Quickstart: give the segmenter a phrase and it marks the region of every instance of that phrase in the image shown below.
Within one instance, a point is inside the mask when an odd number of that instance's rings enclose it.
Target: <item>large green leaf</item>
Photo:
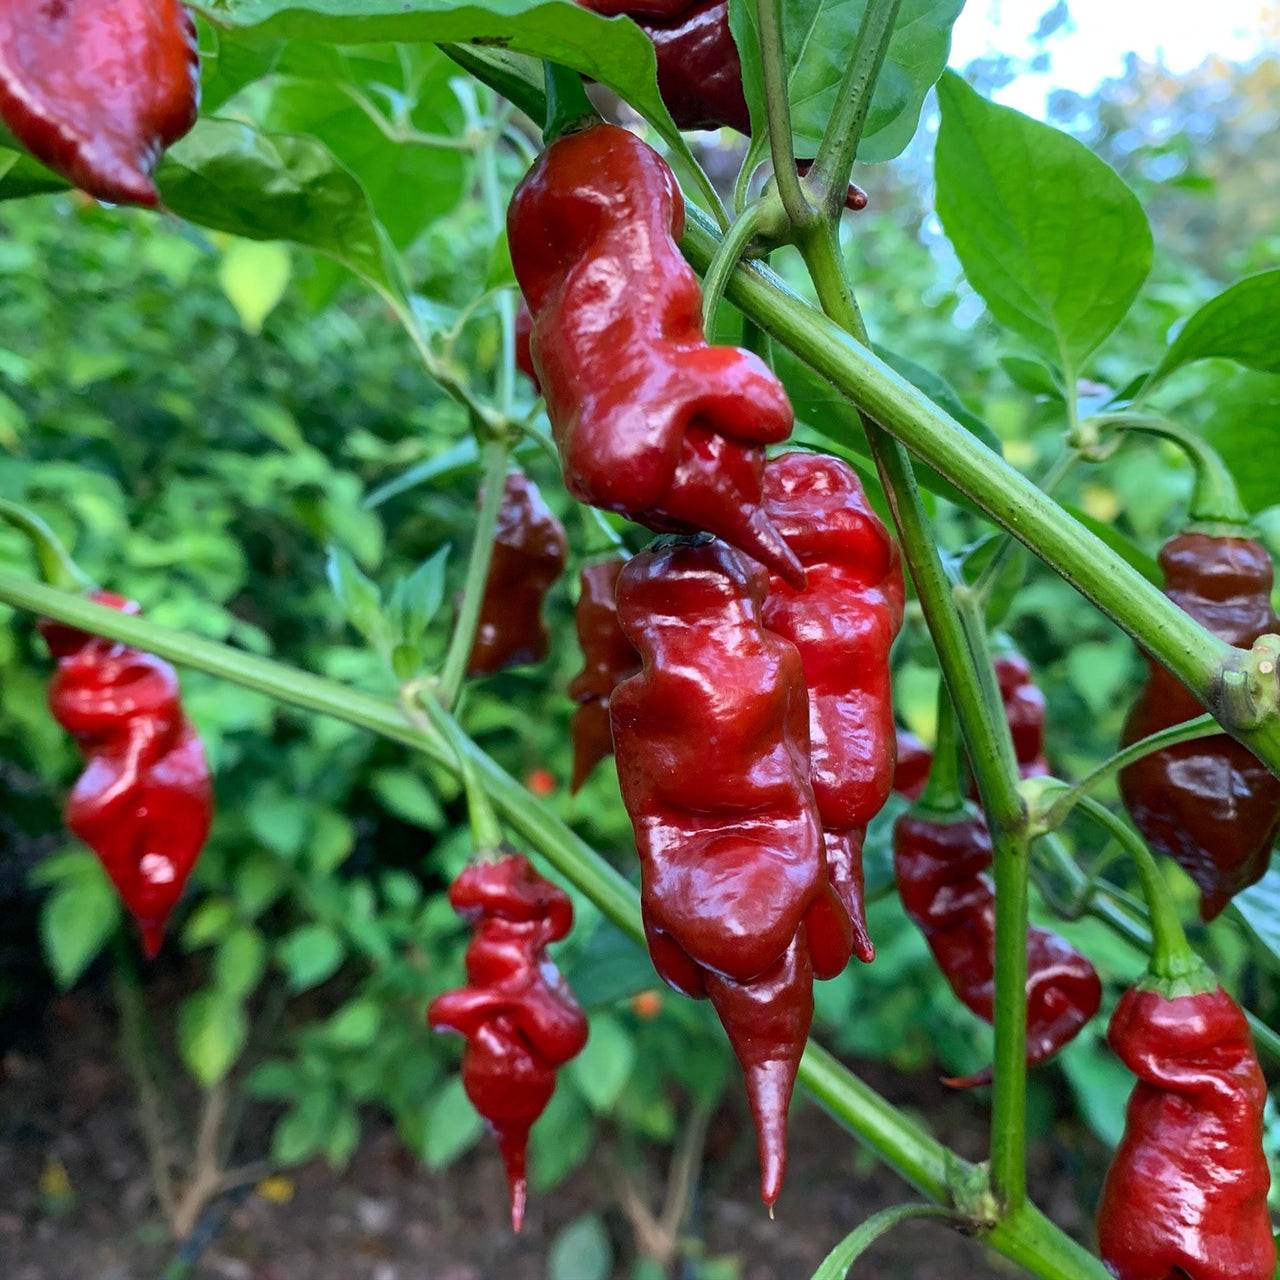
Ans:
[[[949,53],[952,27],[963,6],[963,0],[903,0],[882,72],[877,83],[858,152],[858,159],[869,164],[888,161],[902,152],[915,134],[924,98],[944,70]],[[814,156],[835,103],[837,92],[866,7],[866,0],[799,0],[784,6],[784,39],[789,65],[789,86],[795,144],[799,155]],[[754,5],[748,0],[731,0],[730,22],[742,55],[744,87],[752,114],[753,132],[761,155],[767,145],[763,82]]]
[[[1219,453],[1235,478],[1242,499],[1249,510],[1254,511],[1280,503],[1280,468],[1272,461],[1280,434],[1280,376],[1260,373],[1243,372],[1216,387],[1210,392],[1211,414],[1201,432],[1210,445]]]
[[[1280,373],[1280,267],[1242,279],[1205,304],[1188,319],[1151,377],[1153,383],[1191,361],[1212,357],[1228,358],[1264,373]]]
[[[1148,274],[1152,259],[1152,234],[1139,201],[1116,173],[1081,143],[1054,128],[982,98],[957,75],[949,73],[938,84],[942,121],[936,149],[937,211],[970,282],[1000,322],[1024,337],[1040,352],[1072,372],[1118,326]]]

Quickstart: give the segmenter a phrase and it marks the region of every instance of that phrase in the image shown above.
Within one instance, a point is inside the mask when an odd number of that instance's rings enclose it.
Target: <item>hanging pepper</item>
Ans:
[[[518,305],[514,324],[515,344],[515,360],[517,369],[528,377],[532,383],[536,392],[541,393],[541,387],[533,364],[530,344],[533,321],[527,305],[521,297]]]
[[[490,675],[506,668],[543,661],[549,650],[550,637],[541,613],[546,594],[563,572],[567,558],[567,539],[563,526],[545,504],[535,484],[520,472],[506,476],[491,565],[487,578],[476,637],[468,665],[469,676]]]
[[[850,960],[851,923],[830,881],[809,771],[808,707],[800,655],[792,644],[764,628],[761,614],[769,578],[764,569],[718,540],[673,543],[643,552],[626,565],[617,583],[618,619],[643,660],[643,671],[617,687],[611,701],[613,735],[623,798],[634,827],[641,864],[642,911],[651,954],[659,976],[685,995],[711,998],[742,1067],[757,1129],[765,1203],[775,1201],[784,1174],[786,1112],[813,1010],[812,978],[835,976]]]
[[[574,754],[571,794],[576,794],[599,762],[614,752],[608,702],[616,686],[640,670],[640,658],[619,625],[615,595],[617,579],[627,561],[615,558],[584,567],[580,575],[581,590],[575,613],[577,635],[584,659],[584,668],[570,683],[568,694],[578,705],[571,726]]]
[[[916,735],[900,727],[896,731],[896,760],[893,784],[893,791],[912,800],[918,799],[926,784],[933,757],[933,753]]]
[[[1130,816],[1149,844],[1177,861],[1200,886],[1202,918],[1212,921],[1234,895],[1263,877],[1280,828],[1280,781],[1244,746],[1224,734],[1183,743],[1142,757],[1120,773],[1120,791]],[[1210,632],[1238,648],[1248,649],[1259,636],[1278,629],[1270,601],[1274,570],[1270,556],[1258,542],[1244,537],[1217,537],[1193,531],[1173,538],[1160,553],[1168,597]],[[1125,722],[1122,746],[1204,714],[1204,709],[1194,696],[1161,666],[1149,661],[1150,676]]]
[[[159,196],[151,176],[164,149],[186,134],[196,121],[199,97],[199,62],[195,25],[189,12],[174,0],[6,0],[0,7],[0,119],[36,158],[91,195],[108,202],[156,206]]]
[[[893,785],[895,740],[888,654],[901,624],[905,590],[898,547],[868,503],[857,473],[842,460],[818,454],[788,453],[769,462],[765,468],[764,501],[770,519],[804,566],[808,585],[800,592],[772,574],[763,613],[765,627],[795,644],[801,658],[809,696],[811,779],[836,885],[854,927],[855,953],[866,963],[875,956],[866,929],[861,851],[867,825],[883,806]]]
[[[1272,1280],[1277,1258],[1267,1201],[1270,1178],[1263,1146],[1263,1111],[1268,1094],[1243,1012],[1221,988],[1172,996],[1142,982],[1121,997],[1107,1034],[1112,1048],[1138,1080],[1128,1102],[1124,1134],[1104,1184],[1098,1207],[1097,1229],[1100,1254],[1116,1280]]]
[[[526,1155],[529,1131],[554,1094],[557,1069],[581,1052],[588,1038],[587,1021],[571,990],[546,953],[546,945],[566,937],[572,926],[572,904],[564,892],[541,877],[523,856],[512,854],[494,862],[475,863],[467,867],[450,888],[449,899],[455,911],[473,925],[474,934],[466,953],[467,987],[443,994],[430,1003],[427,1018],[432,1029],[454,1031],[467,1038],[461,1075],[467,1095],[496,1136],[509,1180],[513,1230],[521,1230],[527,1196]]]
[[[994,855],[985,819],[969,805],[944,814],[916,806],[898,819],[894,829],[894,864],[899,892],[906,913],[924,935],[940,969],[956,996],[975,1014],[990,1024],[994,1019],[995,940],[995,891],[988,873]],[[1030,927],[1027,939],[1027,1029],[1026,1060],[1029,1066],[1044,1061],[1068,1043],[1096,1013],[1101,1001],[1101,983],[1091,963],[1060,936],[1039,927]],[[947,1081],[960,1088],[990,1082],[991,1068],[967,1078]]]
[[[212,816],[212,793],[209,770],[202,744],[181,706],[176,672],[167,662],[124,645],[46,620],[39,627],[58,665],[49,690],[49,704],[57,722],[75,737],[88,764],[69,797],[66,812],[67,827],[94,851],[139,926],[146,955],[154,958],[162,943],[165,926],[207,838]],[[139,611],[136,602],[101,591],[91,597],[96,602],[132,615]]]
[[[703,335],[698,280],[677,249],[684,222],[684,203],[673,173],[658,154],[625,129],[603,124],[561,137],[546,150],[518,188],[509,209],[508,226],[514,270],[534,319],[531,348],[570,492],[580,500],[627,516],[657,531],[715,533],[799,586],[804,573],[760,505],[765,445],[786,439],[794,421],[783,385],[758,357],[737,348],[708,346]]]

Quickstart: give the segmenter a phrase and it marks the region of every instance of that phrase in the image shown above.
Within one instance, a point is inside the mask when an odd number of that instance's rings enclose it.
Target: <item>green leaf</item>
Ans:
[[[589,1009],[610,1004],[654,987],[658,981],[647,951],[609,921],[602,920],[588,940],[566,974],[566,979],[583,1007]]]
[[[446,568],[451,548],[448,544],[442,547],[409,576],[399,580],[393,589],[387,611],[395,639],[398,644],[415,645],[419,643],[444,601]]]
[[[1210,417],[1200,431],[1206,441],[1217,451],[1235,479],[1242,501],[1251,512],[1280,503],[1280,468],[1270,462],[1280,435],[1280,376],[1245,371],[1213,388],[1209,394],[1211,406]]]
[[[1072,686],[1093,714],[1098,717],[1115,705],[1122,690],[1131,684],[1133,675],[1132,646],[1126,638],[1119,638],[1106,642],[1086,642],[1073,645],[1067,655],[1066,664]]]
[[[1163,586],[1163,575],[1156,560],[1112,525],[1102,522],[1074,505],[1063,504],[1064,510],[1123,558],[1149,581],[1158,586]]]
[[[325,1154],[331,1166],[340,1170],[346,1167],[359,1144],[360,1136],[360,1123],[358,1111],[353,1107],[344,1107],[338,1113],[328,1133],[325,1145]]]
[[[609,1237],[601,1218],[596,1213],[586,1213],[572,1220],[556,1234],[551,1243],[548,1258],[548,1280],[607,1280],[613,1271],[614,1257]]]
[[[188,918],[182,934],[182,946],[190,952],[223,940],[235,925],[237,916],[234,904],[226,898],[210,897],[200,903]]]
[[[279,1100],[294,1097],[297,1093],[303,1078],[299,1068],[293,1063],[276,1060],[263,1063],[253,1070],[246,1079],[244,1086],[246,1093],[253,1097]]]
[[[339,867],[354,850],[356,835],[354,826],[343,814],[331,809],[321,809],[315,812],[307,840],[307,859],[312,870],[321,875],[329,875]]]
[[[531,1132],[531,1183],[538,1192],[551,1190],[580,1165],[589,1153],[595,1130],[590,1113],[570,1081],[562,1078],[548,1106]]]
[[[218,276],[220,285],[235,309],[246,333],[256,335],[260,333],[265,319],[283,298],[292,274],[292,264],[288,247],[277,242],[258,242],[236,238],[226,247],[219,265]]]
[[[911,1218],[929,1217],[950,1218],[950,1211],[940,1206],[921,1204],[902,1204],[883,1209],[861,1224],[838,1244],[827,1256],[814,1273],[812,1280],[843,1280],[856,1259],[881,1236],[898,1224]]]
[[[365,506],[371,510],[413,488],[438,480],[446,480],[474,470],[479,458],[479,449],[473,435],[468,435],[465,439],[453,444],[425,462],[414,465],[402,474],[375,489],[366,499]]]
[[[1242,279],[1201,307],[1187,320],[1151,377],[1150,382],[1154,384],[1181,366],[1197,360],[1213,357],[1228,358],[1263,373],[1280,373],[1280,267]]]
[[[65,876],[43,904],[40,913],[40,934],[44,954],[59,987],[65,991],[75,984],[118,927],[121,911],[119,900],[110,881],[95,858],[87,857],[81,862],[77,862],[73,873]]]
[[[442,831],[448,822],[436,796],[419,775],[408,769],[383,769],[370,778],[372,790],[387,810],[404,821],[434,832]]]
[[[287,793],[273,783],[255,792],[245,811],[247,823],[254,836],[269,849],[286,860],[293,860],[300,851],[311,824],[311,805],[300,797]]]
[[[308,1092],[298,1102],[277,1124],[272,1136],[272,1158],[278,1165],[285,1166],[297,1164],[324,1148],[335,1120],[336,1110],[333,1098],[327,1089]]]
[[[179,1049],[184,1063],[199,1083],[207,1089],[223,1078],[234,1065],[247,1039],[248,1023],[243,1006],[237,998],[219,990],[206,990],[195,994],[186,1000],[179,1011],[177,1030]]]
[[[327,574],[330,585],[348,621],[355,630],[377,647],[386,649],[389,639],[389,626],[383,611],[380,589],[359,568],[350,554],[337,546],[328,548]]]
[[[593,1110],[602,1113],[610,1112],[630,1078],[636,1059],[636,1050],[632,1038],[616,1019],[601,1012],[590,1019],[590,1034],[586,1048],[570,1063],[576,1085]]]
[[[249,856],[236,871],[234,885],[236,898],[244,915],[251,919],[256,918],[279,897],[284,887],[284,870],[274,857],[264,852],[259,852]]]
[[[230,39],[205,24],[201,24],[200,42],[201,62],[201,110],[208,116],[242,88],[270,73],[279,54],[280,42],[250,45]]]
[[[323,924],[309,924],[301,927],[282,939],[277,950],[277,958],[285,970],[290,989],[296,992],[306,990],[329,978],[337,971],[345,956],[345,949],[341,939],[333,929]]]
[[[951,29],[963,6],[963,0],[903,0],[881,74],[877,82],[857,155],[862,163],[880,163],[900,155],[915,134],[924,98],[945,68],[950,48]],[[814,156],[834,106],[846,63],[866,7],[866,0],[799,0],[784,6],[784,40],[789,62],[788,82],[797,155]],[[763,82],[754,7],[750,2],[731,3],[730,24],[742,54],[744,87],[751,110],[756,154],[767,154]]]
[[[343,1049],[365,1048],[372,1044],[381,1026],[382,1010],[378,1003],[372,999],[362,998],[350,1002],[337,1011],[325,1026],[325,1037],[330,1044]]]
[[[1148,274],[1152,260],[1152,235],[1141,205],[1119,176],[1081,143],[1050,126],[984,99],[958,76],[950,72],[938,83],[942,118],[936,151],[937,211],[969,281],[1001,323],[1023,336],[1042,354],[1072,372],[1118,326]]]
[[[1273,865],[1260,881],[1234,897],[1230,909],[1244,924],[1257,944],[1266,951],[1274,968],[1280,969],[1280,867]]]
[[[433,1100],[428,1111],[422,1154],[424,1163],[430,1172],[438,1172],[446,1168],[475,1144],[483,1134],[484,1123],[467,1096],[460,1076],[452,1076]]]
[[[243,999],[255,989],[261,979],[266,963],[266,942],[260,931],[250,925],[243,925],[225,938],[219,947],[213,965],[213,981],[217,989],[227,996]]]

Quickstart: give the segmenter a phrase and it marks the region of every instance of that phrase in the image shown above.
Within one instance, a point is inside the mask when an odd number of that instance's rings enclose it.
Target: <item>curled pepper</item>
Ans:
[[[165,926],[206,840],[212,817],[212,793],[209,769],[201,741],[181,707],[177,676],[172,666],[156,656],[46,620],[39,626],[58,664],[49,689],[49,705],[57,722],[75,738],[88,764],[67,801],[67,827],[94,851],[140,928],[146,955],[154,958],[162,943]],[[138,604],[111,593],[95,593],[93,600],[126,613],[138,613]]]
[[[164,149],[186,134],[196,121],[199,98],[199,63],[195,25],[189,12],[174,0],[6,0],[0,7],[0,116],[13,134],[36,158],[91,195],[110,202],[156,206],[159,196],[151,175]]]
[[[994,1021],[995,937],[995,891],[989,872],[993,855],[989,831],[981,813],[968,809],[945,815],[915,809],[899,817],[894,829],[894,863],[899,893],[907,915],[923,933],[939,967],[958,999],[988,1024]],[[1047,929],[1030,927],[1027,939],[1027,1065],[1043,1062],[1067,1044],[1096,1013],[1101,1001],[1101,983],[1091,963],[1064,939]],[[959,1088],[990,1082],[990,1067],[973,1076],[947,1081]]]
[[[567,539],[563,526],[546,505],[535,484],[520,472],[507,475],[491,564],[485,588],[475,642],[469,660],[468,675],[489,675],[513,666],[539,662],[548,655],[550,636],[541,615],[545,596],[563,572],[567,557]]]
[[[1170,747],[1140,758],[1120,773],[1120,793],[1135,825],[1153,848],[1170,856],[1190,874],[1201,890],[1201,914],[1206,921],[1215,918],[1234,895],[1264,876],[1280,826],[1280,781],[1243,745],[1223,733]],[[1274,570],[1269,554],[1258,542],[1242,537],[1216,537],[1194,532],[1174,537],[1160,552],[1168,597],[1210,632],[1238,648],[1248,649],[1259,636],[1278,629],[1270,601]],[[1125,723],[1121,741],[1123,746],[1203,714],[1204,708],[1186,688],[1159,665],[1149,661],[1150,676]]]
[[[572,906],[566,894],[540,876],[523,856],[513,854],[494,862],[475,863],[467,867],[450,888],[449,899],[455,911],[472,924],[474,932],[465,956],[467,987],[437,996],[428,1007],[428,1023],[433,1029],[455,1031],[467,1039],[461,1075],[467,1096],[496,1136],[509,1182],[513,1229],[520,1231],[527,1199],[526,1155],[529,1131],[554,1094],[557,1069],[581,1052],[588,1038],[587,1021],[571,990],[545,952],[548,944],[566,937],[572,925]]]
[[[1263,1110],[1268,1095],[1243,1012],[1221,988],[1171,997],[1141,984],[1122,996],[1109,1025],[1108,1042],[1138,1080],[1129,1099],[1123,1137],[1105,1181],[1098,1206],[1097,1229],[1100,1254],[1116,1280],[1271,1280],[1278,1260],[1267,1204],[1270,1176],[1263,1148]]]
[[[738,348],[708,346],[703,333],[698,280],[677,249],[684,222],[684,201],[670,168],[655,151],[623,128],[602,124],[560,138],[545,151],[518,188],[508,211],[508,228],[514,269],[533,318],[531,350],[570,493],[584,502],[620,513],[659,532],[712,532],[800,586],[803,569],[770,522],[760,500],[765,445],[787,439],[794,416],[782,384],[758,357]]]
[[[577,792],[600,761],[614,752],[608,702],[617,685],[640,671],[640,659],[618,622],[615,593],[617,580],[626,562],[615,558],[584,567],[580,575],[580,596],[575,612],[577,635],[584,659],[584,668],[570,683],[568,694],[578,704],[571,723],[574,758],[571,794]]]
[[[828,862],[854,929],[855,953],[865,962],[875,957],[866,929],[861,851],[867,825],[883,806],[893,785],[895,741],[888,653],[901,625],[905,588],[897,545],[869,505],[857,474],[843,460],[818,454],[788,453],[767,463],[763,497],[769,517],[804,565],[807,585],[801,592],[772,574],[763,613],[765,627],[795,644],[801,658],[809,699],[811,780],[825,835]]]
[[[757,1130],[764,1202],[775,1202],[785,1170],[786,1112],[813,1011],[812,978],[840,973],[849,960],[853,940],[848,916],[828,877],[820,820],[809,779],[809,717],[801,657],[794,646],[762,625],[767,572],[720,541],[677,542],[642,552],[624,568],[617,585],[618,621],[643,660],[643,671],[617,687],[611,701],[613,735],[623,798],[634,827],[640,857],[642,912],[651,955],[660,977],[688,996],[710,998],[742,1066]]]

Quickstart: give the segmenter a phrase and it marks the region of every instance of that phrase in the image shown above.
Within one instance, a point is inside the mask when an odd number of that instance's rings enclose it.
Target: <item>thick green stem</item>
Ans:
[[[458,616],[440,678],[440,700],[447,711],[453,708],[459,694],[474,645],[489,572],[492,561],[495,536],[503,499],[509,446],[506,438],[496,437],[487,441],[484,448],[484,467],[479,514]]]
[[[92,591],[96,586],[77,565],[48,524],[31,510],[17,503],[0,498],[0,519],[16,528],[26,536],[31,545],[44,580],[52,585],[68,590]]]
[[[735,305],[953,484],[980,509],[1029,548],[1130,635],[1213,712],[1221,725],[1280,775],[1280,717],[1266,716],[1254,723],[1232,722],[1223,693],[1223,671],[1236,669],[1246,655],[1206,632],[1131,566],[873,354],[795,294],[776,275],[755,262],[740,263],[727,285],[726,295]],[[718,242],[713,226],[691,208],[682,245],[694,268],[705,269]]]
[[[774,169],[774,180],[787,218],[793,227],[803,225],[813,218],[815,211],[810,208],[796,171],[790,115],[788,72],[782,25],[782,0],[756,0],[756,15],[760,44],[771,155]]]
[[[836,105],[827,123],[818,153],[807,180],[824,213],[831,222],[836,222],[843,207],[854,162],[873,97],[875,86],[884,63],[902,0],[869,0],[837,95]]]
[[[992,1117],[991,1184],[1003,1210],[1015,1210],[1025,1199],[1026,1069],[1026,954],[1028,857],[1024,807],[1016,789],[1016,767],[1010,731],[994,690],[994,676],[985,655],[985,632],[968,636],[924,511],[906,450],[865,414],[862,421],[903,547],[904,554],[937,651],[946,687],[957,714],[991,826],[996,892],[995,1072]],[[865,345],[867,335],[841,259],[833,224],[826,220],[812,233],[802,233],[797,241],[825,312]],[[974,655],[975,640],[983,645]]]

